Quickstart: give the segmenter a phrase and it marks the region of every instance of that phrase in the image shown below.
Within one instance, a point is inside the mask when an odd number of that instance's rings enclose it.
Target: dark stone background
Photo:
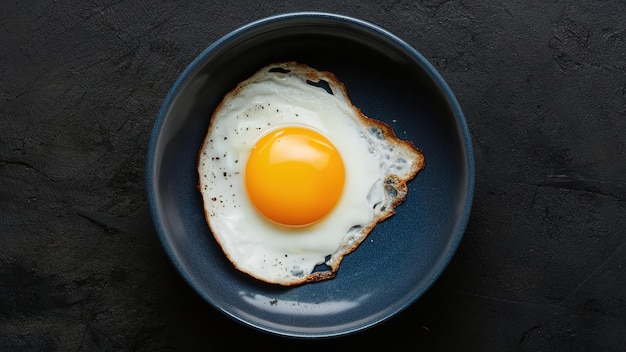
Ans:
[[[626,351],[626,4],[623,0],[603,1],[364,1],[332,2],[312,1],[79,1],[1,1],[0,6],[0,351],[130,351],[207,350],[213,347],[318,350],[352,348],[361,341],[374,350],[397,346],[402,349],[448,351]],[[436,66],[455,92],[466,115],[474,143],[477,170],[474,207],[464,239],[448,269],[425,296],[396,317],[365,332],[343,338],[312,342],[279,338],[258,332],[229,319],[201,300],[178,275],[162,249],[150,219],[145,192],[144,168],[149,134],[162,99],[182,69],[207,46],[236,27],[268,15],[301,10],[331,11],[364,19],[390,30],[411,44]]]

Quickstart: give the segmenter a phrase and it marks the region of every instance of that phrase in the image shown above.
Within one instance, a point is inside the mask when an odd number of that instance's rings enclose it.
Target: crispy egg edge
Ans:
[[[299,278],[284,280],[269,281],[241,268],[237,264],[223,248],[222,243],[211,227],[209,211],[203,206],[206,222],[213,236],[220,246],[223,252],[236,269],[264,282],[286,286],[293,286],[326,280],[334,278],[344,257],[356,250],[378,223],[382,222],[396,213],[396,208],[405,200],[408,193],[407,183],[425,168],[425,157],[422,151],[410,141],[400,139],[389,125],[381,121],[368,117],[356,106],[352,103],[345,86],[333,73],[326,71],[319,71],[307,65],[293,61],[272,63],[256,71],[252,76],[237,84],[235,88],[226,93],[211,115],[208,128],[197,157],[197,168],[200,173],[200,158],[209,139],[209,132],[212,128],[214,117],[228,100],[264,72],[274,68],[279,68],[291,71],[287,74],[296,74],[314,82],[327,81],[334,94],[341,93],[345,101],[353,111],[355,115],[365,126],[379,129],[384,139],[392,146],[401,150],[406,159],[411,161],[408,174],[403,177],[393,174],[388,175],[383,181],[384,189],[383,210],[377,213],[369,225],[362,227],[355,239],[348,243],[344,242],[335,253],[331,253],[330,259],[325,263],[331,270],[313,272]],[[204,194],[199,179],[197,187],[204,201]]]

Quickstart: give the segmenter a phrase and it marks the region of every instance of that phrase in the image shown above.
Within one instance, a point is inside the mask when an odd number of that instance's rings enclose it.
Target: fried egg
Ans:
[[[213,235],[227,257],[237,269],[265,282],[288,286],[334,278],[343,257],[356,249],[377,223],[394,214],[396,207],[406,198],[408,181],[424,168],[424,155],[411,142],[400,140],[388,125],[365,116],[349,99],[345,87],[332,73],[319,71],[301,63],[285,62],[266,66],[238,85],[225,96],[211,116],[208,131],[200,149],[198,160],[199,190],[202,196],[206,220]]]

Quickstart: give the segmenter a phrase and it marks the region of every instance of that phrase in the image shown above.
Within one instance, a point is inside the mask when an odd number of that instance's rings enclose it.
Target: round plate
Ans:
[[[165,250],[184,279],[208,302],[227,315],[249,326],[279,335],[295,337],[327,337],[354,333],[390,318],[420,297],[436,280],[450,260],[462,237],[471,208],[474,171],[471,141],[463,114],[451,90],[431,64],[413,48],[392,34],[370,23],[339,15],[320,13],[295,13],[266,18],[239,28],[219,40],[205,50],[187,67],[168,93],[155,121],[147,157],[147,189],[153,220]],[[425,154],[426,166],[409,184],[408,196],[395,215],[378,225],[355,251],[345,257],[335,279],[288,288],[263,283],[237,271],[226,257],[212,235],[205,221],[196,168],[198,151],[207,130],[211,113],[225,94],[260,68],[274,61],[299,61],[315,68],[332,72],[345,84],[350,98],[366,115],[388,123],[400,138],[412,141]]]

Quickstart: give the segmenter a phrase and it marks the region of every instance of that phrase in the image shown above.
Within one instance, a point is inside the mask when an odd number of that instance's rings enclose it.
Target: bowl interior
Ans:
[[[149,151],[147,173],[149,198],[155,225],[165,249],[180,273],[199,294],[224,313],[252,327],[281,335],[301,337],[325,337],[355,332],[385,320],[409,305],[431,286],[449,261],[460,241],[470,211],[473,183],[473,164],[469,137],[463,116],[449,88],[429,63],[418,53],[396,37],[373,25],[346,17],[323,14],[293,14],[262,20],[236,30],[212,45],[189,65],[168,94],[155,123]],[[332,72],[345,84],[350,98],[366,115],[388,123],[400,138],[410,140],[426,154],[426,168],[409,183],[409,194],[394,216],[379,224],[357,250],[345,257],[336,277],[331,280],[289,288],[265,284],[238,272],[227,259],[213,238],[205,221],[196,168],[197,154],[209,124],[210,115],[225,93],[260,68],[274,61],[298,61],[318,69]]]

